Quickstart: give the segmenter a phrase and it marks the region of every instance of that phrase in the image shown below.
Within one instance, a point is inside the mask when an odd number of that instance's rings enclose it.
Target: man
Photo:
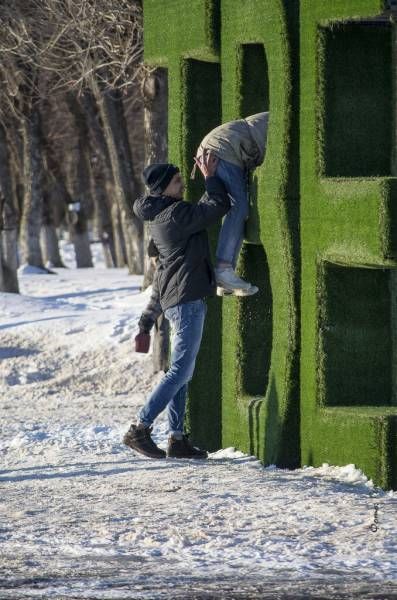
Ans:
[[[217,244],[215,272],[218,288],[217,293],[221,295],[231,293],[242,296],[251,295],[257,292],[258,288],[240,278],[236,275],[235,270],[244,235],[244,223],[248,216],[248,179],[249,173],[263,162],[265,156],[266,148],[269,112],[261,112],[245,118],[225,123],[211,131],[202,141],[198,149],[196,158],[200,161],[205,152],[209,151],[219,159],[216,171],[216,175],[222,180],[231,198],[231,210],[227,213],[221,228]],[[194,166],[192,177],[196,174]]]
[[[205,297],[215,294],[216,284],[211,260],[206,228],[224,216],[230,207],[230,202],[223,184],[214,174],[219,160],[210,154],[204,153],[198,165],[205,178],[206,193],[196,205],[183,201],[184,183],[178,168],[171,164],[152,164],[144,170],[144,178],[151,194],[136,201],[134,207],[135,214],[141,219],[150,221],[153,240],[159,252],[159,265],[157,269],[157,278],[161,307],[172,328],[172,350],[170,367],[139,413],[137,424],[132,424],[124,437],[124,443],[144,455],[155,458],[173,457],[178,458],[207,458],[207,452],[192,446],[183,430],[187,385],[193,375],[196,357],[200,346],[206,310]],[[151,426],[154,420],[167,406],[170,434],[166,453],[157,447],[151,437]]]

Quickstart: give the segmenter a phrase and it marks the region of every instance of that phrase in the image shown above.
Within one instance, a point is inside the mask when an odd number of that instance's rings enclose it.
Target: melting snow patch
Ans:
[[[45,268],[41,268],[34,266],[26,264],[22,264],[18,269],[18,274],[19,276],[30,275],[47,275],[50,273],[54,274],[53,273],[53,272]]]
[[[344,466],[334,466],[324,462],[321,467],[304,466],[303,471],[309,472],[312,474],[316,474],[321,475],[328,479],[336,479],[343,482],[360,485],[364,485],[370,488],[374,487],[373,481],[368,479],[368,477],[363,473],[361,469],[356,468],[354,464],[348,464]]]

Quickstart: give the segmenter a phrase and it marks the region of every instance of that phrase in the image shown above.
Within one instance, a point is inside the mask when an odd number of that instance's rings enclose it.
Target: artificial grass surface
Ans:
[[[201,0],[144,0],[145,62],[169,67],[169,160],[178,163],[188,184],[187,199],[194,202],[203,192],[202,181],[189,182],[193,154],[202,137],[217,124],[269,109],[270,115],[266,159],[253,176],[250,216],[239,264],[239,272],[261,288],[257,296],[246,299],[210,299],[204,339],[189,392],[188,419],[195,441],[211,449],[231,445],[255,454],[266,464],[288,466],[354,463],[379,485],[397,488],[397,372],[396,365],[397,307],[396,263],[397,255],[397,175],[395,144],[395,26],[388,23],[367,23],[384,9],[382,0],[334,0],[329,4],[318,0],[227,0],[219,1]],[[215,226],[209,234],[214,249],[218,230]]]
[[[221,77],[219,59],[219,1],[195,0],[190,1],[170,0],[163,2],[156,0],[144,0],[145,62],[149,64],[163,65],[168,68],[169,94],[168,102],[169,120],[169,161],[178,165],[187,184],[186,199],[193,202],[198,200],[204,191],[202,176],[198,173],[194,181],[190,181],[190,173],[194,163],[193,158],[200,142],[206,133],[221,123],[221,96],[220,87]],[[203,338],[196,364],[194,379],[189,386],[189,394],[187,410],[187,426],[191,431],[195,442],[213,451],[221,446],[221,427],[222,423],[221,408],[222,339],[221,332],[222,321],[221,302],[219,298],[208,299],[208,310]],[[210,241],[213,250],[217,237],[219,226],[214,226],[210,232]]]
[[[394,285],[395,243],[391,233],[395,227],[395,181],[392,177],[393,102],[393,33],[391,24],[369,21],[381,12],[384,4],[376,0],[335,1],[331,4],[303,0],[301,4],[301,105],[300,116],[302,293],[301,384],[301,462],[318,466],[323,462],[338,464],[355,463],[378,485],[397,488],[395,463],[397,442],[396,431],[397,407],[393,408],[395,381]]]
[[[391,162],[393,138],[390,123],[392,112],[392,79],[391,75],[392,27],[389,22],[378,24],[344,23],[318,29],[320,54],[323,67],[323,101],[322,106],[324,119],[323,128],[323,164],[321,165],[324,175],[328,177],[363,177],[391,175]]]
[[[265,163],[255,170],[254,180],[256,200],[251,208],[250,221],[247,228],[247,242],[240,256],[239,272],[261,288],[257,296],[247,299],[226,299],[223,304],[223,350],[222,441],[224,446],[233,445],[258,455],[265,464],[275,463],[291,467],[299,465],[299,381],[298,377],[299,341],[299,248],[297,227],[288,227],[297,215],[298,195],[296,162],[289,160],[291,149],[297,145],[297,88],[293,86],[295,54],[291,50],[297,47],[298,25],[297,2],[262,2],[253,0],[242,3],[224,0],[221,13],[222,83],[222,122],[267,110],[271,111]]]

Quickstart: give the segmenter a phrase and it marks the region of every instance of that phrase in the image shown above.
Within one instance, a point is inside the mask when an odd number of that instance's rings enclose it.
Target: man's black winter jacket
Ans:
[[[215,278],[211,260],[206,228],[214,223],[226,214],[230,207],[230,201],[222,182],[216,175],[205,179],[206,192],[196,205],[167,196],[146,196],[137,200],[134,204],[134,212],[141,220],[150,221],[152,238],[159,251],[158,282],[162,311],[178,304],[199,299],[214,294],[216,287]]]

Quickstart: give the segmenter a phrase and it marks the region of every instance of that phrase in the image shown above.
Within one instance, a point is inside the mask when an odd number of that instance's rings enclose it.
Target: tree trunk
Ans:
[[[167,70],[163,68],[156,68],[144,81],[142,87],[144,102],[145,148],[146,164],[157,162],[167,162],[167,153],[168,140],[167,136],[168,126],[167,116],[168,112],[168,89]],[[153,346],[153,366],[154,372],[168,369],[169,343],[169,322],[162,314],[156,322]],[[145,267],[143,289],[152,283],[154,269],[153,262],[145,253]],[[149,225],[145,223],[145,249],[147,248],[150,237],[150,230]]]
[[[116,256],[113,236],[112,221],[106,195],[106,189],[100,162],[96,156],[93,159],[91,171],[91,188],[93,193],[94,205],[93,232],[94,238],[101,240],[106,266],[110,268],[114,267],[116,263]]]
[[[42,194],[42,185],[43,167],[41,149],[41,120],[39,111],[37,106],[33,106],[25,115],[23,123],[23,142],[24,194],[23,209],[20,232],[20,243],[22,263],[41,268],[44,268],[40,242],[40,233],[42,221],[42,207],[43,203]]]
[[[167,162],[167,136],[168,124],[167,120],[168,100],[168,89],[167,70],[163,68],[157,68],[147,76],[143,83],[142,88],[144,107],[145,148],[146,165],[157,162]],[[154,270],[153,264],[146,252],[150,237],[150,224],[146,222],[144,234],[145,260],[144,277],[142,289],[146,289],[152,282]]]
[[[74,201],[73,205],[69,205],[69,212],[70,236],[75,248],[76,262],[78,268],[82,268],[93,267],[92,257],[88,229],[88,217],[92,212],[92,208],[90,182],[90,162],[88,137],[89,133],[85,117],[76,97],[73,93],[67,93],[66,98],[69,109],[74,119],[78,136],[77,153],[77,162],[75,175],[73,178],[73,183]]]
[[[57,268],[66,268],[61,258],[59,247],[59,243],[56,228],[54,224],[50,222],[42,225],[41,234],[41,243],[42,251],[46,267],[50,269],[54,267]]]
[[[2,233],[0,230],[0,292],[4,292],[4,286],[3,267],[2,246]]]
[[[143,273],[143,226],[141,222],[133,213],[133,204],[137,195],[138,185],[133,171],[131,154],[125,120],[121,93],[118,91],[106,92],[102,94],[96,85],[93,90],[100,112],[104,128],[104,132],[109,152],[115,184],[115,193],[121,216],[121,221],[127,252],[127,257],[129,272],[138,274]]]
[[[17,275],[18,261],[18,249],[17,245],[18,227],[18,216],[17,201],[12,179],[10,164],[10,158],[8,150],[8,142],[5,129],[0,122],[0,186],[3,197],[0,214],[0,222],[2,254],[1,263],[2,276],[1,291],[15,293],[19,293],[19,287]]]
[[[17,274],[18,262],[18,255],[17,232],[16,228],[7,229],[7,222],[5,219],[5,230],[1,232],[2,258],[3,282],[3,286],[0,290],[5,292],[14,293],[19,293],[19,286]]]
[[[104,129],[100,119],[100,112],[95,97],[91,91],[87,90],[82,96],[81,103],[89,129],[90,139],[92,138],[95,151],[91,150],[92,159],[92,186],[95,208],[95,222],[101,222],[100,226],[96,225],[97,233],[101,238],[106,234],[109,244],[103,239],[105,258],[110,266],[110,257],[114,266],[121,268],[127,264],[124,236],[122,230],[119,203],[117,202],[113,172],[107,140],[104,133]]]
[[[113,180],[113,174],[108,145],[104,133],[103,128],[99,120],[99,109],[92,91],[87,90],[82,96],[81,103],[86,116],[87,121],[90,133],[98,150],[97,154],[100,156],[105,178],[108,182]]]
[[[24,148],[23,137],[21,129],[21,121],[8,114],[5,130],[7,147],[9,154],[9,162],[10,174],[14,196],[14,204],[17,215],[18,223],[17,224],[19,233],[20,220],[23,210],[24,186],[24,169],[23,165],[24,153]]]
[[[146,163],[157,162],[166,162],[168,157],[168,121],[167,117],[168,103],[168,92],[167,69],[163,68],[157,68],[145,79],[142,86],[144,105],[145,145],[145,151]]]
[[[117,257],[115,246],[114,236],[111,213],[114,197],[113,191],[114,181],[108,146],[104,134],[102,126],[99,120],[99,112],[94,96],[90,90],[86,90],[81,98],[81,103],[88,124],[91,142],[91,172],[92,176],[91,187],[93,193],[94,203],[94,225],[97,237],[102,241],[106,265],[110,267],[118,266],[123,267],[125,264],[122,251]]]
[[[121,219],[121,216],[118,203],[116,201],[112,206],[111,210],[112,228],[114,241],[116,261],[116,266],[120,268],[124,267],[127,263],[127,254]]]
[[[61,268],[65,268],[60,253],[57,229],[65,217],[68,205],[72,200],[67,189],[65,179],[64,173],[59,164],[55,147],[51,136],[44,127],[42,131],[46,181],[43,197],[43,223],[41,233],[41,243],[44,260],[49,267]],[[51,115],[51,108],[48,96],[42,102],[42,114]]]
[[[44,261],[47,268],[51,269],[51,267],[61,268],[65,268],[60,255],[58,238],[55,223],[54,211],[59,201],[58,191],[59,187],[58,182],[52,182],[52,176],[48,169],[46,171],[46,184],[43,193],[43,219],[41,231],[41,245]]]

